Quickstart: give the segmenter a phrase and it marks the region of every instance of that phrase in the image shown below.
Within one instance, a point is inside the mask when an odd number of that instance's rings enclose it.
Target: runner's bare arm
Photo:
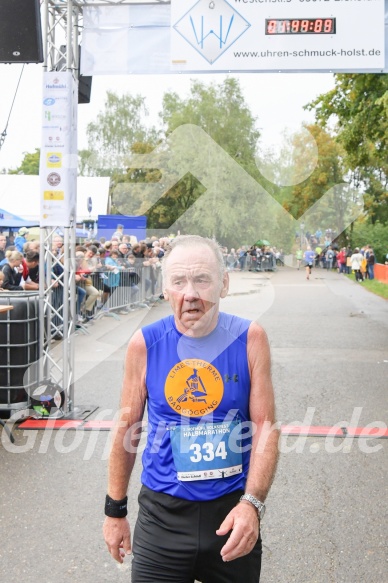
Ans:
[[[275,421],[275,414],[274,395],[271,377],[270,349],[265,331],[257,323],[252,323],[248,332],[248,357],[251,379],[250,408],[250,415],[253,425],[252,447],[249,470],[245,491],[263,502],[270,488],[275,473],[278,455],[279,430],[274,427]],[[259,523],[256,509],[250,502],[242,501],[227,516],[217,533],[223,535],[232,530],[230,537],[221,552],[224,561],[229,561],[247,554],[251,551],[257,540],[259,533]]]
[[[278,457],[279,430],[275,425],[275,412],[274,393],[271,375],[271,360],[269,344],[265,331],[256,323],[252,323],[248,333],[248,357],[251,375],[250,416],[253,423],[253,430],[252,447],[249,470],[246,487],[246,493],[250,493],[261,501],[265,500],[272,483],[275,474]]]
[[[144,338],[139,329],[134,335],[129,343],[125,360],[125,366],[120,408],[120,412],[113,436],[109,464],[108,495],[115,500],[122,500],[127,494],[128,484],[136,458],[136,450],[141,434],[139,423],[143,417],[146,398],[145,376],[146,372],[146,348]],[[127,518],[116,518],[106,517],[103,528],[105,541],[112,556],[119,562],[123,562],[123,556],[120,549],[129,554],[131,550],[131,544],[129,524]]]

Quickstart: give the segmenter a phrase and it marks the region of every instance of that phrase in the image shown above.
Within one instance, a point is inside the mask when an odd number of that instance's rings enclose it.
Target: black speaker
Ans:
[[[81,50],[81,46],[78,47],[79,54],[78,69],[78,104],[85,104],[90,103],[91,95],[92,80],[92,76],[84,76],[80,74]],[[66,45],[61,45],[60,48],[61,54],[64,56],[60,59],[57,64],[57,70],[61,70],[65,64],[66,52]]]
[[[39,0],[0,0],[0,63],[39,63],[43,62],[43,47]]]
[[[84,76],[80,74],[79,77],[78,99],[78,103],[83,104],[90,103],[91,95],[92,80],[92,76]]]

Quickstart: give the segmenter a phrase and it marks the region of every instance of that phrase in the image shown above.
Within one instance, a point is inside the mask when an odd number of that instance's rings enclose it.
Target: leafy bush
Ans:
[[[369,222],[362,222],[358,221],[354,224],[352,236],[352,244],[353,248],[357,246],[361,248],[363,246],[368,244],[372,246],[378,263],[385,263],[385,258],[388,252],[388,225],[381,224],[378,220],[374,225]]]

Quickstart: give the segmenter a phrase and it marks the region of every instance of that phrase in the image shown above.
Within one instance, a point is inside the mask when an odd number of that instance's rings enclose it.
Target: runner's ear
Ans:
[[[227,295],[229,288],[229,275],[226,271],[223,276],[223,281],[221,290],[220,294],[220,298],[225,298]]]

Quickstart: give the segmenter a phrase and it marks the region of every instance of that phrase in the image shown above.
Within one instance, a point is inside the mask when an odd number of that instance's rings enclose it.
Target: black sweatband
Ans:
[[[123,518],[127,516],[127,504],[128,498],[127,496],[121,500],[113,500],[107,493],[105,504],[105,515],[109,517],[116,518]]]

